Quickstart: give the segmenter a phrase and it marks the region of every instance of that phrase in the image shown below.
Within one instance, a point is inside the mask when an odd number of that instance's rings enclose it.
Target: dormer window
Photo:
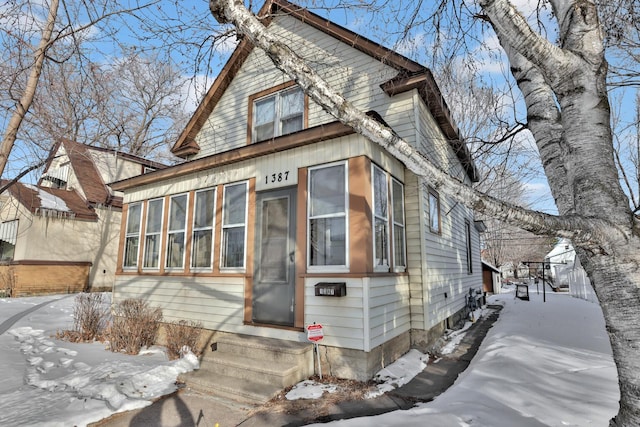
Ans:
[[[253,103],[252,142],[258,142],[267,140],[301,130],[304,126],[304,95],[302,90],[298,87],[289,87],[258,98],[253,99]]]

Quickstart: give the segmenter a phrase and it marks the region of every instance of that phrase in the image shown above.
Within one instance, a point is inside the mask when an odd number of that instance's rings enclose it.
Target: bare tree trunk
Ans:
[[[19,101],[6,129],[0,148],[0,177],[3,173],[11,151],[16,140],[18,131],[33,101],[44,62],[47,50],[49,48],[59,5],[59,0],[51,0],[49,8],[49,12],[38,47],[35,52],[33,65],[23,94]]]
[[[334,90],[298,55],[277,39],[239,2],[232,0],[209,0],[212,13],[219,22],[234,24],[239,32],[267,54],[278,68],[295,80],[312,99],[339,120],[370,140],[379,144],[405,164],[409,170],[427,179],[434,187],[479,212],[540,235],[567,237],[572,240],[600,298],[618,370],[621,394],[620,411],[611,426],[640,426],[640,327],[640,276],[637,272],[640,265],[640,227],[617,180],[609,119],[609,107],[605,84],[607,67],[595,4],[587,0],[551,0],[561,31],[561,48],[536,35],[507,0],[478,0],[503,44],[527,102],[531,130],[538,144],[542,162],[561,214],[554,216],[519,208],[473,190],[432,164],[392,131],[358,110]]]

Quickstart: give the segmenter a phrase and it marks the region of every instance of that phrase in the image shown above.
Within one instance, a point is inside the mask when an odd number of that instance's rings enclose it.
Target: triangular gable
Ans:
[[[277,13],[285,13],[350,46],[397,70],[398,74],[395,78],[382,85],[382,89],[390,96],[416,88],[445,136],[450,142],[454,151],[472,180],[477,181],[478,174],[466,145],[461,141],[457,128],[451,118],[450,112],[429,69],[385,47],[285,0],[271,0],[266,2],[258,14],[265,24],[269,25],[269,18]],[[177,156],[185,158],[198,153],[200,149],[194,138],[201,129],[251,52],[254,46],[247,38],[243,38],[236,48],[205,96],[171,150]]]
[[[7,190],[12,197],[35,215],[50,216],[82,219],[89,220],[97,220],[98,217],[95,212],[75,190],[65,190],[46,187],[27,185],[17,182],[10,186]],[[3,179],[2,184],[8,183]]]
[[[45,167],[45,172],[49,169],[56,155],[62,146],[70,162],[71,167],[84,194],[88,203],[98,205],[112,206],[118,208],[122,207],[122,198],[114,196],[103,179],[90,151],[111,153],[122,158],[139,164],[143,167],[148,167],[157,170],[166,168],[166,165],[145,159],[137,156],[107,148],[92,146],[66,139],[61,139],[53,146]],[[41,177],[38,186],[43,181]]]

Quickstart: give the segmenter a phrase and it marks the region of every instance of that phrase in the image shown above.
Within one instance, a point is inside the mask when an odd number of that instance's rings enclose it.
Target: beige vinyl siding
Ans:
[[[419,329],[423,329],[425,322],[425,296],[423,290],[423,229],[424,217],[422,209],[422,193],[420,185],[420,181],[417,176],[409,172],[405,173],[405,220],[406,224],[407,268],[410,280],[409,286],[410,292],[411,320],[412,328]]]
[[[373,277],[368,280],[369,290],[369,338],[370,340],[369,349],[374,348],[410,330],[411,324],[411,319],[409,301],[409,282],[407,276],[396,276],[392,277]]]
[[[380,89],[380,84],[395,76],[398,72],[392,68],[382,64],[369,56],[295,19],[285,16],[280,16],[275,18],[269,28],[285,40],[293,50],[304,55],[304,57],[328,83],[356,106],[366,111],[373,109],[377,111],[387,120],[387,113],[394,110],[389,105],[391,99]],[[222,96],[206,123],[195,138],[201,149],[196,159],[246,145],[247,141],[248,111],[248,99],[251,95],[292,80],[274,67],[270,59],[259,49],[254,49],[250,54],[230,85]],[[309,105],[308,125],[311,127],[336,120],[311,101]],[[403,118],[399,116],[390,118],[389,124],[393,125]]]
[[[222,167],[194,173],[186,177],[181,177],[139,187],[125,194],[124,201],[128,203],[179,193],[252,178],[256,177],[256,191],[288,186],[297,184],[297,169],[350,158],[365,155],[369,157],[399,180],[404,181],[404,169],[401,163],[394,159],[381,148],[375,144],[358,135],[354,134],[332,140],[271,154]],[[287,180],[272,184],[265,184],[265,175],[289,171]]]
[[[365,324],[363,298],[364,292],[362,279],[334,278],[315,278],[305,280],[305,325],[316,323],[323,325],[324,337],[321,344],[325,345],[363,350],[365,346]],[[343,297],[337,297],[315,296],[315,285],[321,282],[346,282],[347,295]]]
[[[118,276],[115,283],[113,300],[117,302],[129,298],[140,298],[146,301],[153,307],[161,307],[163,314],[163,319],[168,322],[182,319],[199,322],[207,329],[235,333],[256,335],[300,341],[304,339],[303,333],[267,328],[257,328],[243,324],[244,308],[244,295],[245,279],[241,277],[196,277]]]
[[[388,276],[359,279],[313,278],[307,279],[305,285],[305,325],[314,323],[323,324],[324,337],[322,344],[332,346],[368,351],[409,330],[410,326],[409,297],[409,285],[407,276]],[[346,297],[335,297],[315,296],[314,285],[321,282],[337,282],[346,282],[347,292]]]
[[[453,203],[445,194],[440,194],[442,226],[442,231],[440,235],[431,232],[428,226],[424,227],[425,260],[424,265],[424,291],[426,323],[424,329],[429,329],[464,308],[469,288],[481,289],[482,283],[480,259],[478,233],[473,227],[473,216],[469,209],[458,203]],[[465,219],[469,220],[471,224],[473,274],[468,274],[466,259],[466,242]],[[428,189],[424,184],[422,189],[424,208],[428,213]]]
[[[425,104],[421,101],[417,102],[419,116],[418,139],[417,149],[442,169],[449,172],[451,176],[464,180],[467,184],[471,184],[464,169],[460,163],[449,142],[445,139]]]

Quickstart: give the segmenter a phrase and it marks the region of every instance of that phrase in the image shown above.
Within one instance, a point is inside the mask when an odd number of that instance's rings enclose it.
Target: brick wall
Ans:
[[[0,265],[0,291],[10,292],[11,297],[53,294],[73,293],[86,291],[88,286],[91,263],[87,262],[37,261],[22,260]]]

